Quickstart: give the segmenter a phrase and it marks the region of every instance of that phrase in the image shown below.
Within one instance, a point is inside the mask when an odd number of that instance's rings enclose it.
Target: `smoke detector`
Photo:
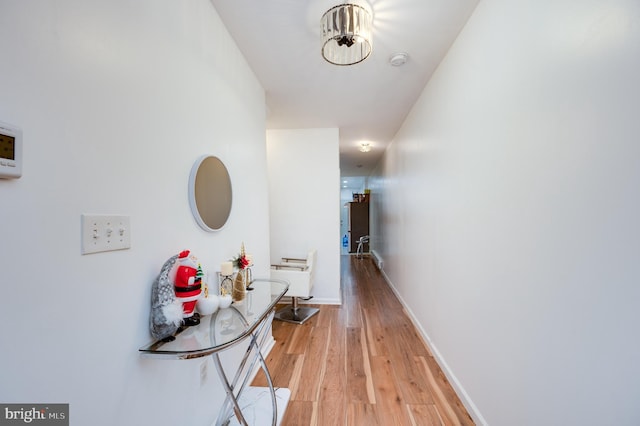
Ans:
[[[401,52],[392,55],[389,60],[389,63],[393,66],[401,66],[405,64],[407,62],[408,58],[408,54],[403,52]]]

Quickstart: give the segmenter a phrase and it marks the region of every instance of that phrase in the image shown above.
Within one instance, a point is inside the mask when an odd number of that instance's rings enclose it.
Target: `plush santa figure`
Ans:
[[[187,326],[195,325],[199,324],[200,320],[199,315],[194,312],[197,300],[201,295],[202,291],[201,286],[201,279],[198,275],[198,265],[197,258],[189,253],[191,251],[185,250],[178,255],[178,260],[175,272],[174,289],[177,300],[182,303],[183,311],[183,324]]]

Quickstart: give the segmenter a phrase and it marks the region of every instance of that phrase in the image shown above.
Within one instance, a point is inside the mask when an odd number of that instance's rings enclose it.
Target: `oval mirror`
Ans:
[[[203,156],[194,163],[189,180],[189,199],[192,212],[199,226],[209,232],[220,230],[226,222],[230,214],[232,202],[232,190],[230,176],[223,162],[215,156]]]

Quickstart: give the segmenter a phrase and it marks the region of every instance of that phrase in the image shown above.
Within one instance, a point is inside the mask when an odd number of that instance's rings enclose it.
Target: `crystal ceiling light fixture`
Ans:
[[[361,142],[359,148],[360,151],[363,152],[370,152],[371,150],[371,146],[369,143],[365,142]]]
[[[321,19],[322,55],[325,60],[333,64],[343,66],[356,64],[366,59],[372,51],[372,16],[368,9],[358,4],[347,3],[335,6],[325,12]]]

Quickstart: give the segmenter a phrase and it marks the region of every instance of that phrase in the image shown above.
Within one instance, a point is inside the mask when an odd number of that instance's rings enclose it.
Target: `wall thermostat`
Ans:
[[[20,128],[6,123],[0,122],[0,178],[19,178],[22,174],[22,132]]]

